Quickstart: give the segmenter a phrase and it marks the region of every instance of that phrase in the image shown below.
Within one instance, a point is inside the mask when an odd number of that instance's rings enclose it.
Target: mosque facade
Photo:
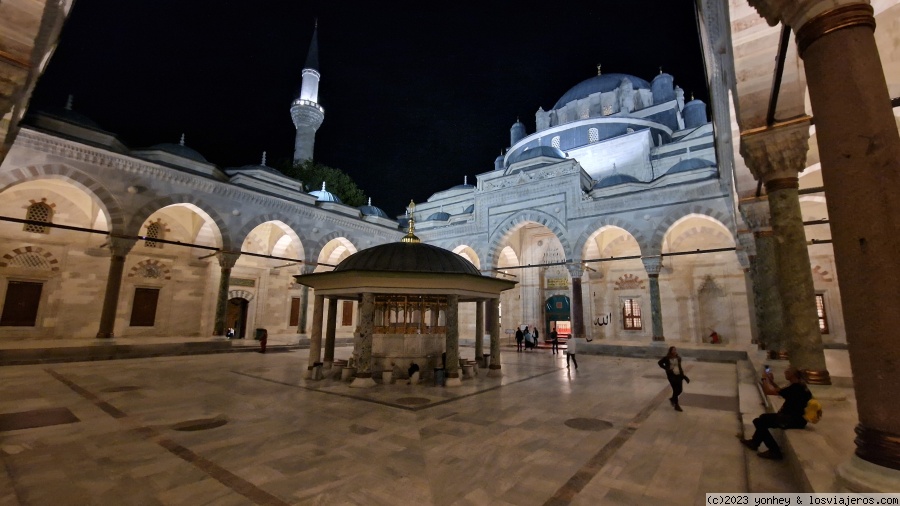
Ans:
[[[508,336],[521,324],[599,340],[750,343],[757,339],[763,319],[752,291],[754,246],[740,239],[747,226],[738,209],[730,153],[724,152],[702,101],[686,99],[674,77],[661,71],[650,79],[603,71],[573,86],[549,109],[535,112],[536,132],[529,133],[518,119],[510,129],[510,145],[473,180],[439,192],[415,204],[416,232],[422,241],[460,254],[486,275],[517,282],[500,297],[501,332]],[[3,302],[0,337],[12,339],[227,335],[249,338],[258,327],[271,334],[298,335],[310,331],[312,291],[295,283],[293,275],[327,271],[356,251],[401,239],[409,217],[391,218],[376,206],[348,207],[324,187],[308,194],[299,182],[267,166],[264,153],[260,164],[220,169],[188,146],[185,140],[132,149],[69,105],[57,111],[32,112],[0,167],[1,215],[8,218],[0,231],[0,298]],[[300,94],[289,109],[297,131],[294,160],[313,159],[315,134],[326,113],[318,102],[319,71],[316,41],[313,37]],[[819,317],[825,343],[845,342],[830,246],[821,244],[809,247]],[[357,302],[343,301],[337,310],[337,336],[351,336],[357,323]],[[478,310],[460,305],[460,336],[473,335]]]

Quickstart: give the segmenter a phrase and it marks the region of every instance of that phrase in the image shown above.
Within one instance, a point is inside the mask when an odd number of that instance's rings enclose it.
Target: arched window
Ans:
[[[146,234],[145,247],[154,248],[161,248],[163,244],[151,239],[161,239],[161,226],[159,222],[155,222],[148,225]]]
[[[551,146],[558,149],[560,148],[560,136],[554,136],[551,140]]]
[[[641,311],[638,299],[625,299],[623,302],[623,321],[625,330],[642,330]]]
[[[44,202],[34,202],[27,209],[25,220],[27,220],[48,223],[52,223],[52,219],[53,211],[52,207]],[[51,227],[34,224],[24,224],[23,231],[30,232],[48,234]]]
[[[599,141],[599,132],[597,128],[589,128],[588,135],[589,139],[589,143],[595,143]]]

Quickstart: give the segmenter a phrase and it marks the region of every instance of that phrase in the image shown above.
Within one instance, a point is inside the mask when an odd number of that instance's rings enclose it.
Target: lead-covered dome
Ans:
[[[481,275],[480,271],[470,262],[456,253],[442,248],[423,243],[410,243],[396,242],[372,247],[358,252],[348,257],[338,264],[332,272],[349,271],[380,271],[409,272]]]
[[[645,80],[632,75],[617,73],[611,73],[594,76],[579,83],[570,89],[558,100],[552,109],[559,109],[573,101],[585,98],[593,94],[603,92],[610,92],[618,88],[623,79],[628,79],[631,83],[634,89],[651,89],[650,83]]]
[[[195,150],[184,145],[185,144],[166,143],[162,143],[151,146],[148,150],[156,150],[165,152],[177,156],[203,163],[209,163],[205,158],[205,157]]]

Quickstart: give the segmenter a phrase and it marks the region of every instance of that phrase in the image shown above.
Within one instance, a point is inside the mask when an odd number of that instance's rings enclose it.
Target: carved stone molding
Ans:
[[[642,257],[641,259],[647,273],[651,276],[658,276],[659,273],[662,267],[662,256],[653,256],[651,257]]]
[[[818,16],[825,15],[830,11],[847,6],[868,6],[870,2],[865,0],[748,0],[749,4],[763,17],[770,26],[774,26],[781,22],[791,27],[796,32],[805,26],[807,22]]]
[[[809,120],[800,122],[796,122],[780,127],[761,130],[741,135],[740,152],[755,179],[765,182],[775,179],[794,178],[805,169],[807,153],[809,146]]]

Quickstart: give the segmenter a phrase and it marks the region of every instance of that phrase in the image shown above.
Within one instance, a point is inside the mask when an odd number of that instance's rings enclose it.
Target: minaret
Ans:
[[[324,118],[324,110],[318,103],[318,92],[320,76],[318,60],[317,21],[315,27],[305,65],[302,71],[302,82],[299,97],[293,101],[290,111],[293,122],[297,131],[295,141],[294,162],[298,162],[313,159],[315,135]]]

